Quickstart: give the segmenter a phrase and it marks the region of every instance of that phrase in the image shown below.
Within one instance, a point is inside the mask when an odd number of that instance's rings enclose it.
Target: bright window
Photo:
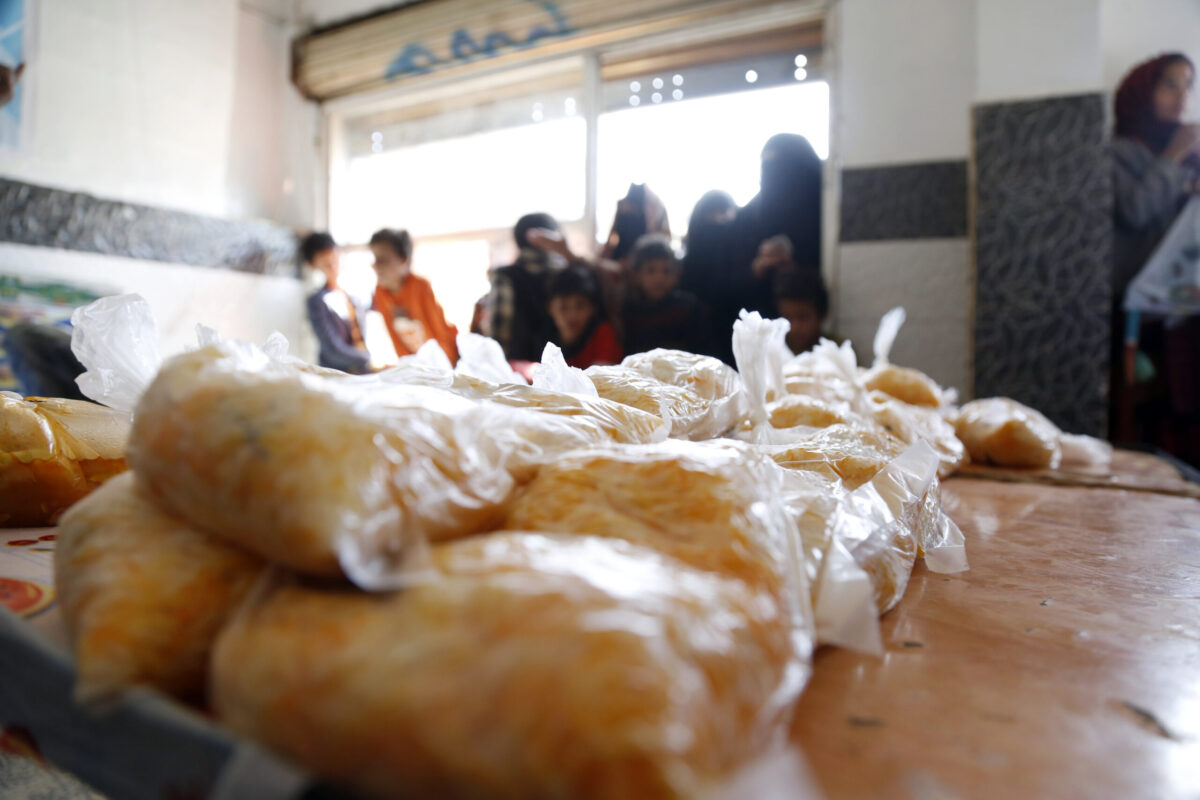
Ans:
[[[768,138],[777,133],[797,133],[807,137],[820,157],[827,158],[829,141],[829,88],[825,82],[811,82],[630,108],[600,115],[599,121],[597,230],[602,237],[608,232],[618,200],[624,197],[630,183],[644,183],[664,201],[674,237],[683,237],[693,205],[709,189],[728,191],[739,205],[747,203],[758,192],[761,171],[759,154]]]

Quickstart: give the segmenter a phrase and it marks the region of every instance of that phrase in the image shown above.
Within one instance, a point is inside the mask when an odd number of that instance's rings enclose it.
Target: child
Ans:
[[[600,289],[595,278],[588,268],[580,266],[569,266],[553,274],[548,285],[548,311],[555,329],[550,340],[561,348],[568,365],[582,369],[599,364],[617,364],[622,358],[621,349],[612,326],[604,318]]]
[[[829,296],[819,272],[811,269],[793,269],[776,274],[774,285],[775,303],[781,317],[792,325],[786,339],[787,346],[795,355],[812,349],[820,340],[822,327],[828,315]]]
[[[623,318],[626,352],[637,353],[660,347],[707,355],[713,352],[711,342],[712,332],[705,308],[693,294],[677,288],[682,270],[666,236],[650,234],[641,238],[633,250],[631,264],[632,292],[625,305]]]
[[[436,339],[452,363],[457,362],[458,354],[456,344],[457,328],[446,320],[444,313],[434,296],[430,283],[424,278],[411,274],[412,238],[406,230],[381,229],[371,236],[369,244],[374,257],[374,267],[378,280],[373,307],[383,315],[398,355],[402,356],[414,353],[429,339]]]
[[[304,263],[325,276],[324,286],[307,298],[307,314],[319,344],[319,365],[353,374],[361,374],[371,371],[370,356],[364,343],[360,320],[363,314],[349,295],[338,287],[340,264],[335,242],[328,233],[313,232],[301,241],[301,256]]]

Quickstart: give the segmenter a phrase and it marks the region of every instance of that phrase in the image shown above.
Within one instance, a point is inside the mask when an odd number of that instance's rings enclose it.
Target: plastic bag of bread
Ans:
[[[743,385],[737,373],[717,358],[661,348],[625,357],[620,366],[592,366],[586,372],[601,397],[635,407],[663,418],[671,426],[671,437],[698,441],[719,437],[737,426],[744,415],[746,406]]]
[[[717,571],[770,590],[795,611],[797,630],[805,630],[811,625],[802,560],[789,533],[788,517],[778,498],[781,486],[779,472],[768,460],[735,442],[694,443],[674,440],[653,446],[610,448],[569,453],[539,469],[537,476],[519,491],[504,522],[507,529],[608,536],[646,545],[696,567]]]
[[[937,481],[938,456],[926,442],[919,442],[901,451],[893,438],[883,440],[884,449],[867,446],[861,431],[835,426],[816,433],[803,445],[757,446],[787,470],[805,472],[837,483],[826,491],[829,503],[811,501],[798,521],[810,563],[823,557],[814,554],[814,547],[824,552],[829,546],[823,542],[836,538],[850,552],[855,562],[869,575],[879,613],[886,611],[901,599],[915,557],[920,550],[931,570],[949,572],[967,569],[963,535],[942,509]],[[816,609],[820,639],[845,644],[847,634],[831,635],[830,608],[838,608],[839,630],[863,631],[861,614],[845,604]],[[859,637],[848,645],[867,650]],[[842,493],[838,484],[850,490]]]
[[[928,376],[916,369],[889,364],[890,351],[906,318],[906,312],[901,306],[888,311],[881,319],[873,344],[874,364],[861,378],[865,389],[882,393],[910,405],[936,409],[952,404],[955,393],[943,389]]]
[[[480,379],[496,384],[514,383],[523,385],[527,383],[523,376],[512,369],[505,357],[499,342],[492,338],[472,333],[460,333],[457,337],[457,346],[460,358],[454,368],[455,373]]]
[[[148,685],[177,696],[198,700],[206,687],[208,657],[218,631],[248,593],[264,565],[260,559],[239,548],[201,533],[161,512],[140,493],[130,472],[115,478],[70,509],[59,524],[55,558],[55,583],[75,658],[78,696],[82,701],[101,697],[133,685]]]
[[[1005,467],[1054,469],[1065,463],[1076,465],[1105,465],[1111,460],[1111,446],[1094,438],[1065,434],[1040,412],[1009,398],[987,398],[969,402],[962,407],[954,418],[954,429],[974,460],[982,463]]]
[[[881,427],[835,424],[822,429],[791,430],[785,444],[759,444],[758,448],[780,465],[787,468],[813,471],[839,479],[848,489],[853,490],[869,481],[887,464],[902,453],[905,445]]]
[[[748,402],[748,421],[753,425],[759,425],[766,421],[768,404],[783,398],[786,393],[784,366],[792,357],[785,340],[790,327],[788,321],[781,319],[765,319],[757,312],[748,312],[743,309],[733,327],[733,350],[739,372],[745,385]]]
[[[440,545],[433,552],[439,575],[398,594],[384,596],[284,586],[250,607],[222,632],[213,659],[212,700],[219,719],[239,734],[251,736],[328,780],[372,797],[507,798],[694,798],[743,763],[781,740],[806,670],[796,659],[788,616],[769,598],[735,578],[690,566],[650,548],[610,538],[501,532]]]
[[[946,512],[942,504],[940,482],[934,478],[921,505],[916,522],[919,556],[923,558],[927,568],[934,572],[951,573],[964,571],[969,568],[966,555],[965,538],[961,530]]]
[[[860,382],[856,356],[851,342],[846,341],[839,345],[827,339],[821,339],[811,351],[799,354],[784,364],[783,370],[785,390],[790,394],[808,396],[830,403],[847,405],[856,413],[862,414],[868,412],[867,392]]]
[[[838,531],[843,512],[838,509],[845,500],[846,491],[838,479],[803,470],[791,470],[779,467],[783,488],[780,496],[798,534],[809,587],[817,643],[847,647],[871,654],[882,654],[882,646],[874,588],[870,576],[855,560]]]
[[[968,461],[967,450],[956,434],[955,427],[943,417],[942,412],[932,407],[906,403],[878,391],[871,391],[871,408],[874,419],[907,446],[920,441],[926,441],[937,453],[939,460],[938,476],[944,478],[954,473]]]
[[[767,420],[772,428],[785,429],[798,427],[821,428],[854,422],[860,419],[851,410],[848,403],[841,401],[832,401],[800,394],[789,394],[778,400],[766,405]]]
[[[426,543],[491,529],[503,518],[504,505],[518,479],[530,476],[536,464],[561,449],[597,444],[604,432],[575,424],[570,418],[472,401],[436,388],[326,377],[299,370],[247,344],[222,342],[168,360],[140,400],[130,442],[129,458],[147,492],[164,510],[213,535],[223,537],[277,563],[317,576],[347,576],[361,586],[380,589],[401,582]]]
[[[129,414],[84,401],[53,398],[23,398],[14,393],[0,391],[0,527],[33,527],[53,525],[64,510],[109,479],[125,470],[125,447],[130,425]]]

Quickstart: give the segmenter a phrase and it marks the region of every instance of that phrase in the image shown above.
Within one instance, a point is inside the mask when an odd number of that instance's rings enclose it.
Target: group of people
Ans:
[[[618,363],[626,355],[662,347],[712,355],[732,364],[731,329],[742,308],[791,321],[788,346],[800,353],[818,342],[830,302],[821,277],[821,162],[806,138],[780,133],[763,147],[761,193],[741,209],[726,192],[712,191],[701,197],[690,217],[682,259],[672,245],[666,212],[660,200],[643,184],[633,184],[618,206],[611,233],[596,259],[583,258],[572,251],[555,219],[546,213],[521,216],[512,232],[519,253],[513,263],[491,270],[491,290],[480,302],[472,330],[498,340],[508,360],[521,372],[540,360],[547,342],[559,346],[568,364],[577,367]],[[398,356],[413,353],[427,340],[437,340],[452,363],[457,359],[455,327],[448,322],[427,281],[411,273],[412,239],[405,231],[380,230],[370,240],[378,282],[371,307],[383,315]],[[316,232],[303,239],[301,250],[305,262],[325,275],[325,285],[308,299],[308,314],[319,339],[321,364],[357,374],[375,368],[363,340],[363,310],[338,285],[338,255],[331,236]]]

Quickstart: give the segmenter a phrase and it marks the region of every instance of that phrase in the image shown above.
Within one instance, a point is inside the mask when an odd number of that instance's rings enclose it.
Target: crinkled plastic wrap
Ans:
[[[130,425],[129,414],[84,401],[50,398],[23,398],[13,393],[0,392],[0,527],[31,527],[53,525],[62,512],[112,477],[125,470],[125,447]]]
[[[956,434],[955,428],[942,415],[938,409],[925,405],[915,405],[898,400],[882,392],[874,391],[871,395],[872,414],[875,420],[901,441],[908,445],[923,441],[927,442],[938,455],[939,462],[938,475],[943,478],[950,476],[964,465],[968,460],[967,450]]]
[[[699,441],[719,437],[737,426],[745,414],[746,404],[743,384],[738,374],[718,359],[686,352],[660,348],[626,357],[619,366],[590,367],[586,372],[600,396],[659,416],[670,425],[672,437]]]
[[[454,368],[456,373],[498,384],[526,384],[525,379],[512,369],[505,357],[500,343],[491,338],[472,333],[460,333],[457,338],[457,347],[460,357]]]
[[[790,616],[747,583],[623,540],[602,537],[504,532],[439,545],[432,556],[441,574],[398,594],[384,596],[283,586],[250,608],[223,631],[214,653],[211,697],[218,718],[236,732],[255,737],[328,780],[374,797],[617,798],[692,798],[786,735],[786,718],[805,674],[796,659]]]
[[[577,426],[593,431],[605,441],[619,443],[652,443],[668,439],[669,427],[662,418],[630,406],[599,397],[516,384],[495,384],[463,375],[456,375],[449,391],[468,399],[489,401],[496,404],[560,417]]]
[[[814,586],[813,602],[818,628],[818,639],[871,651],[875,641],[864,622],[860,590],[854,589],[855,570],[836,560],[823,564],[836,543],[847,550],[857,565],[869,576],[877,612],[882,613],[894,606],[903,595],[914,560],[920,549],[930,570],[950,572],[966,569],[964,538],[942,508],[937,480],[938,456],[926,442],[919,442],[901,451],[899,443],[886,434],[872,441],[864,432],[844,425],[815,432],[802,444],[757,446],[786,470],[809,474],[834,483],[825,490],[826,502],[811,499],[814,492],[812,478],[789,477],[784,497],[810,497],[802,512],[795,512]],[[827,569],[840,569],[844,584],[822,578]]]
[[[817,643],[849,647],[869,654],[882,654],[882,646],[873,584],[870,577],[856,561],[836,529],[840,523],[839,504],[843,503],[846,491],[836,478],[809,471],[780,468],[783,484],[782,498],[798,534],[807,575]]]
[[[903,451],[904,447],[900,441],[883,429],[872,427],[860,427],[847,424],[835,424],[823,429],[811,429],[803,433],[793,430],[786,444],[762,444],[759,449],[785,468],[814,471],[841,480],[848,489],[853,490],[867,482]]]
[[[756,426],[766,421],[766,405],[783,398],[787,391],[784,376],[784,367],[792,358],[786,344],[786,336],[790,328],[789,322],[782,319],[765,319],[757,312],[748,312],[743,309],[733,328],[733,350],[740,375],[744,381],[748,403],[749,422]]]
[[[303,372],[248,345],[220,342],[167,361],[140,401],[128,454],[150,496],[169,512],[211,534],[225,538],[277,563],[317,576],[347,576],[364,588],[383,589],[400,583],[425,544],[494,528],[517,481],[531,476],[536,464],[562,450],[599,444],[608,433],[603,427],[578,424],[570,417],[471,401],[437,388],[324,377]]]
[[[833,425],[850,423],[856,420],[856,416],[850,409],[849,404],[842,401],[830,401],[800,394],[789,394],[781,399],[767,405],[767,420],[772,428],[785,429],[798,427],[823,428]]]
[[[132,685],[149,685],[174,695],[195,699],[201,697],[206,686],[209,655],[219,629],[247,595],[263,566],[261,559],[163,514],[138,491],[131,472],[116,477],[70,509],[59,524],[55,560],[55,582],[75,658],[78,698],[93,700]]]
[[[960,409],[953,427],[974,461],[1008,467],[1057,468],[1062,458],[1060,443],[1061,430],[1037,411],[1008,398],[986,398],[967,403]]]
[[[695,443],[672,441],[652,446],[610,448],[570,453],[541,467],[536,477],[520,490],[504,522],[507,529],[611,536],[646,545],[697,567],[720,572],[768,589],[794,609],[798,631],[809,624],[802,562],[788,533],[788,516],[777,498],[781,487],[778,471],[767,459],[736,442]]]

